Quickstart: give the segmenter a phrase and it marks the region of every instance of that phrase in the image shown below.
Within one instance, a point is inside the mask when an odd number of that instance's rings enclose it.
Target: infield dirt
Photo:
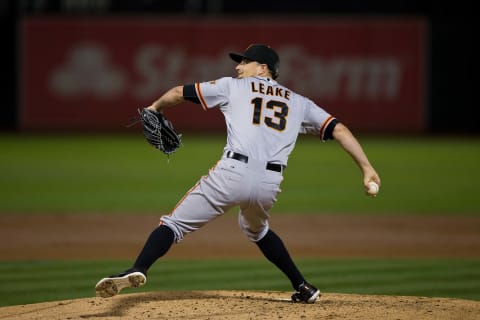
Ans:
[[[189,292],[162,292],[131,294],[122,294],[111,299],[91,298],[14,306],[0,308],[0,319],[233,319],[476,319],[480,319],[480,302],[457,299],[339,294],[327,293],[314,305],[301,305],[288,302],[290,292],[205,291]],[[271,226],[284,239],[293,257],[480,257],[480,217],[415,216],[313,215],[300,216],[281,215],[272,217]],[[158,215],[97,215],[93,214],[75,215],[13,215],[1,214],[0,219],[0,256],[2,260],[47,259],[134,259],[149,234],[158,222]],[[254,258],[262,256],[256,247],[249,244],[237,227],[236,216],[229,214],[212,222],[200,231],[190,235],[181,243],[173,247],[168,255],[174,258]]]

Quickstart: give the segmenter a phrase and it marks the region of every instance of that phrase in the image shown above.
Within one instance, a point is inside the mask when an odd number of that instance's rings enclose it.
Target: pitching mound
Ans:
[[[0,319],[30,320],[35,319],[116,319],[211,319],[226,319],[230,320],[249,319],[367,319],[436,319],[477,319],[480,312],[480,302],[467,300],[440,298],[404,297],[340,294],[325,293],[317,303],[311,305],[291,303],[289,299],[290,293],[281,292],[199,291],[177,292],[160,292],[133,294],[122,294],[110,299],[90,298],[14,306],[0,308]]]

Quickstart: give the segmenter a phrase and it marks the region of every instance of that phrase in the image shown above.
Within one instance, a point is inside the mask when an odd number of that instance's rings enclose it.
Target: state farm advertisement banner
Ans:
[[[426,25],[422,19],[326,19],[316,18],[305,21],[287,20],[229,20],[124,17],[120,18],[26,18],[22,21],[21,94],[22,103],[20,120],[22,129],[123,130],[138,108],[147,106],[172,86],[216,79],[225,76],[235,76],[235,63],[228,56],[228,52],[242,52],[250,43],[265,43],[270,45],[280,54],[280,75],[278,81],[300,94],[307,96],[354,130],[365,132],[422,132],[426,126],[426,104],[425,61]],[[204,111],[198,104],[185,103],[166,112],[179,130],[216,130],[224,128],[223,116],[218,110]]]

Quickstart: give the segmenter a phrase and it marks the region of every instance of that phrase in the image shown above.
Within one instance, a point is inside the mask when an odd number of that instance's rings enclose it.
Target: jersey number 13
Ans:
[[[282,131],[285,129],[287,120],[286,119],[288,114],[289,108],[287,104],[282,101],[270,100],[265,103],[265,107],[274,111],[273,117],[265,116],[263,120],[266,126],[276,130]],[[254,105],[253,120],[252,119],[253,124],[258,125],[261,123],[262,113],[262,109],[264,105],[263,98],[258,97],[251,100],[251,103]]]

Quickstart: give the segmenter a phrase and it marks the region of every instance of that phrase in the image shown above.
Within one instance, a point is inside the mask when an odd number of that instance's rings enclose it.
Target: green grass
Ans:
[[[225,142],[224,136],[200,136],[186,133],[183,147],[168,160],[165,156],[147,145],[141,136],[83,135],[53,136],[16,135],[2,134],[0,138],[0,213],[128,213],[135,214],[168,212],[190,187],[213,166],[220,156]],[[360,141],[382,178],[382,186],[379,196],[373,199],[364,196],[359,169],[335,142],[321,143],[316,139],[301,137],[291,157],[279,199],[272,211],[281,213],[467,214],[480,214],[479,188],[480,174],[480,138],[360,137]],[[480,300],[480,259],[309,259],[297,261],[300,268],[310,281],[316,284],[325,292],[450,297]],[[88,297],[94,296],[93,286],[100,278],[129,267],[130,261],[0,261],[0,306]],[[277,269],[264,260],[222,260],[188,261],[166,259],[151,268],[148,285],[140,291],[177,290],[291,290],[287,280]]]
[[[435,297],[447,297],[480,300],[480,259],[459,259],[455,260],[437,259],[390,259],[386,260],[368,259],[309,259],[298,261],[298,265],[309,281],[319,286],[324,293],[347,293],[389,295],[405,295]],[[101,278],[129,267],[130,262],[122,261],[18,261],[16,262],[0,262],[0,306],[12,305],[90,297],[94,296],[94,285]],[[138,290],[126,289],[124,293],[151,291],[184,290],[275,290],[288,292],[292,290],[287,279],[272,265],[264,260],[171,260],[165,259],[151,267],[147,285]]]
[[[477,182],[480,178],[480,138],[397,138],[391,137],[359,139],[371,161],[382,178],[382,185],[378,197],[371,199],[363,195],[360,172],[349,157],[336,143],[330,142],[316,148],[315,141],[309,140],[299,143],[291,158],[283,189],[288,196],[279,199],[281,210],[295,212],[296,207],[301,211],[347,213],[402,213],[425,214],[480,214],[480,202],[478,198],[480,187]]]
[[[195,134],[184,134],[184,146],[168,160],[165,156],[147,145],[141,135],[130,136],[120,135],[12,135],[2,134],[0,138],[0,213],[53,213],[116,212],[145,213],[169,211],[190,187],[213,166],[220,156],[225,142],[225,136],[199,136]],[[381,176],[383,185],[377,198],[373,199],[364,196],[360,172],[348,155],[334,142],[320,143],[318,139],[301,136],[290,159],[279,200],[272,211],[279,213],[332,213],[425,214],[480,214],[480,204],[478,200],[480,175],[480,138],[358,137]]]

